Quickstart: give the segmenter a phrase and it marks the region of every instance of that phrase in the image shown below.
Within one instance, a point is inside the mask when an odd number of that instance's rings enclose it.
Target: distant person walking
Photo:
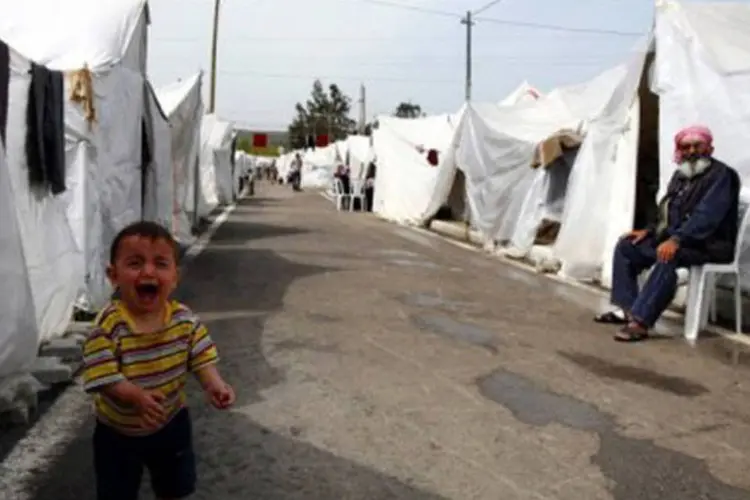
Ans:
[[[301,181],[302,159],[300,153],[296,153],[294,158],[291,163],[289,176],[288,181],[292,186],[293,190],[297,192],[301,191],[301,186],[300,188]]]

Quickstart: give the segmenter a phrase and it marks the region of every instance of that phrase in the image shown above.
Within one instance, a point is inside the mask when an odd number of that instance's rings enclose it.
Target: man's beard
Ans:
[[[682,163],[678,165],[678,171],[685,177],[691,178],[705,171],[711,164],[711,159],[708,157],[698,157],[685,159]]]

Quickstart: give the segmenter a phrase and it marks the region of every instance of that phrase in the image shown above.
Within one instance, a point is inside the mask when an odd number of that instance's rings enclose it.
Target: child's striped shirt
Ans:
[[[94,329],[84,345],[84,367],[83,372],[84,390],[94,394],[95,412],[100,421],[128,435],[145,435],[156,431],[143,429],[136,408],[105,394],[100,390],[109,385],[126,380],[145,389],[159,391],[165,396],[164,407],[167,414],[167,422],[185,406],[184,390],[188,374],[218,361],[218,353],[207,329],[187,307],[177,302],[170,302],[166,328],[157,333],[139,334],[135,332],[134,322],[120,301],[114,301],[99,314]]]

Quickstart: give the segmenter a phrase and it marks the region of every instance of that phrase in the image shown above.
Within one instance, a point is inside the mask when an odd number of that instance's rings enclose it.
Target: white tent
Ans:
[[[363,178],[366,174],[368,165],[375,159],[375,154],[371,137],[355,135],[352,135],[342,142],[339,149],[343,159],[343,163],[349,166],[352,178],[359,179]]]
[[[301,174],[301,188],[322,189],[328,188],[331,184],[336,166],[344,163],[339,154],[337,146],[334,142],[324,147],[307,150],[303,155],[303,164]]]
[[[232,149],[232,143],[234,135],[234,127],[232,123],[221,120],[214,113],[203,116],[201,127],[201,141],[198,212],[200,218],[208,215],[219,205],[231,203],[233,199],[234,189],[234,179]]]
[[[538,100],[542,95],[542,93],[526,81],[524,81],[510,94],[498,104],[505,106],[511,106],[523,102],[532,102]]]
[[[582,85],[559,90],[533,103],[501,108],[496,105],[472,105],[467,109],[457,161],[467,172],[470,204],[479,228],[488,239],[509,240],[526,251],[530,245],[529,231],[540,218],[544,204],[544,172],[533,172],[529,167],[535,144],[560,128],[575,128],[583,122],[586,135],[568,179],[563,210],[558,215],[562,226],[550,253],[564,275],[583,280],[596,280],[609,287],[611,254],[619,235],[632,228],[636,206],[636,180],[639,175],[639,154],[651,144],[639,144],[650,126],[658,140],[661,189],[672,175],[672,138],[677,129],[696,122],[708,124],[716,135],[717,156],[736,168],[744,179],[750,175],[750,159],[742,140],[750,130],[750,97],[744,93],[750,80],[750,39],[743,28],[750,19],[750,6],[745,4],[683,3],[672,1],[658,1],[653,41],[635,52],[631,60]],[[658,123],[652,118],[657,110],[641,106],[641,100],[648,97],[648,86],[658,97]]]
[[[145,82],[146,93],[145,98],[145,107],[144,128],[146,140],[144,144],[145,152],[144,159],[146,163],[143,167],[143,204],[142,219],[157,222],[167,228],[171,228],[175,190],[173,169],[171,141],[172,137],[171,128],[168,117],[160,105],[157,95],[149,83]]]
[[[177,239],[184,244],[189,244],[194,238],[191,228],[197,222],[196,213],[196,197],[198,186],[198,173],[201,124],[203,113],[203,105],[201,93],[202,72],[191,77],[157,89],[157,96],[162,108],[168,117],[171,128],[171,155],[174,192],[171,221],[169,226]]]
[[[104,3],[94,0],[73,0],[63,3],[52,0],[31,0],[6,6],[0,19],[0,37],[18,52],[12,65],[7,122],[18,125],[10,128],[7,143],[7,161],[11,176],[23,251],[35,308],[40,339],[46,339],[63,332],[69,320],[74,298],[81,292],[81,304],[95,309],[108,299],[110,290],[104,273],[110,243],[117,231],[125,225],[140,218],[142,213],[142,166],[147,24],[148,18],[146,0],[114,0]],[[65,97],[71,96],[72,86],[77,83],[82,104],[67,101],[65,107],[66,191],[58,196],[40,198],[30,191],[22,173],[25,168],[24,141],[25,111],[28,99],[30,61],[67,73]],[[86,108],[95,110],[96,120],[87,119]]]
[[[456,160],[467,176],[468,198],[474,224],[488,239],[502,241],[510,240],[518,247],[528,251],[534,239],[536,227],[542,218],[560,219],[564,207],[559,203],[552,206],[545,201],[551,185],[550,178],[556,172],[543,169],[531,170],[531,161],[537,144],[561,129],[578,129],[601,115],[604,108],[628,72],[624,66],[620,66],[584,84],[558,89],[535,101],[522,101],[513,106],[493,104],[471,104],[465,107]]]
[[[13,181],[4,149],[0,140],[0,218],[3,222],[0,238],[0,289],[3,299],[0,304],[0,380],[10,375],[20,373],[27,369],[37,355],[38,341],[36,333],[38,329],[35,301],[31,289],[24,251],[21,228],[17,221],[21,207],[16,207],[16,198],[13,192]],[[0,394],[0,400],[4,399]]]
[[[421,224],[434,214],[446,199],[453,183],[455,171],[453,159],[453,142],[460,115],[450,115],[446,114],[413,119],[406,119],[387,116],[378,117],[378,126],[373,135],[373,147],[377,162],[377,171],[374,190],[373,211],[382,218],[404,224]],[[439,166],[429,165],[426,152],[433,149],[438,152]]]
[[[4,324],[9,325],[0,335],[19,342],[26,342],[30,337],[35,353],[38,341],[51,338],[63,332],[70,320],[73,306],[84,286],[84,247],[76,240],[74,230],[79,228],[78,219],[83,217],[82,167],[76,168],[75,155],[66,150],[66,190],[57,195],[41,192],[29,183],[29,169],[25,147],[27,132],[27,111],[31,81],[31,62],[10,47],[7,118],[5,150],[2,176],[10,211],[3,219],[3,239],[8,243],[0,246],[0,263],[23,274],[26,283],[20,286],[11,278],[0,280],[0,296],[21,301],[28,289],[32,300],[27,307],[19,307],[18,314],[32,311],[33,328],[23,331],[15,331],[15,325],[27,325],[27,318],[2,318]],[[19,368],[19,364],[29,363],[29,359],[13,359],[13,346],[9,345],[8,355],[0,355],[0,372]]]

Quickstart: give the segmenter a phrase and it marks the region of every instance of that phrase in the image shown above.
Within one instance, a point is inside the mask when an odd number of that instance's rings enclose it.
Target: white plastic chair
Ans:
[[[740,263],[742,245],[750,218],[750,189],[743,188],[740,193],[739,208],[739,227],[733,262],[724,264],[710,263],[700,266],[695,266],[690,269],[686,309],[684,337],[693,344],[697,339],[701,330],[707,325],[707,321],[710,313],[712,323],[716,321],[717,298],[716,287],[716,276],[721,275],[734,274],[735,329],[737,334],[742,334],[742,305]]]
[[[334,202],[336,205],[337,211],[341,211],[343,208],[343,202],[349,195],[345,192],[344,187],[342,181],[338,178],[333,178],[333,194]]]
[[[357,180],[350,180],[351,198],[349,208],[350,212],[354,210],[355,200],[359,199],[360,203],[360,211],[364,211],[365,208],[366,198],[364,190],[365,190],[365,182],[362,180],[357,179]]]

